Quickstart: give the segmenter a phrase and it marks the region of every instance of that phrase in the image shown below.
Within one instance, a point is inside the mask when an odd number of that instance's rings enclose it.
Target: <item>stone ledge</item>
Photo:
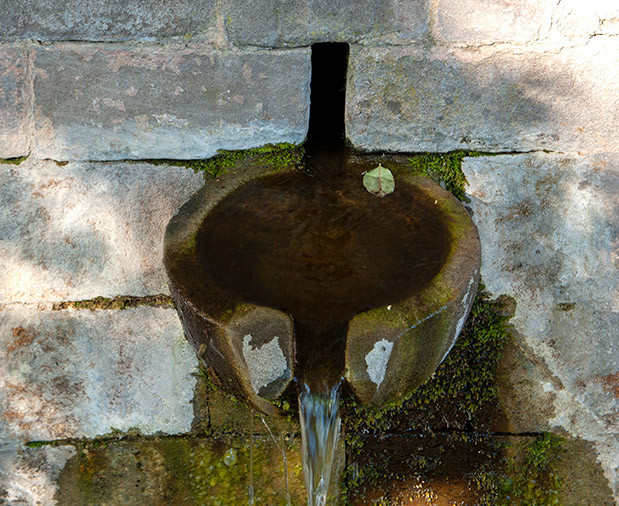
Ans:
[[[29,81],[28,60],[27,51],[22,45],[0,44],[0,158],[9,158],[27,155],[29,151],[30,127],[29,118],[31,103],[31,93]]]
[[[129,40],[150,40],[168,37],[200,34],[216,26],[216,2],[211,0],[204,1],[192,0],[180,2],[172,0],[161,0],[146,3],[139,0],[109,0],[105,2],[90,2],[82,0],[74,0],[67,2],[60,2],[49,0],[30,1],[26,0],[0,0],[0,40],[34,39],[51,41],[66,40],[120,41]]]
[[[25,441],[96,437],[117,430],[126,431],[133,428],[143,434],[189,432],[193,418],[192,398],[196,381],[192,374],[196,371],[197,359],[183,336],[183,332],[174,309],[140,307],[121,311],[40,311],[35,307],[5,306],[0,308],[0,441],[21,440]]]
[[[178,208],[205,183],[202,176],[182,167],[155,166],[144,163],[87,163],[77,162],[61,165],[51,161],[28,161],[18,165],[0,165],[0,303],[21,302],[51,302],[89,299],[99,296],[133,295],[142,296],[168,292],[166,276],[162,264],[164,231],[169,220]]]
[[[422,39],[429,34],[429,4],[427,0],[407,2],[372,0],[317,0],[310,2],[302,0],[287,1],[283,4],[274,0],[261,0],[249,2],[245,0],[229,0],[223,4],[225,21],[231,41],[238,45],[251,45],[265,47],[291,47],[308,46],[317,42],[358,42],[387,36],[401,42]]]
[[[269,143],[301,143],[307,132],[309,108],[310,49],[279,51],[218,51],[207,45],[119,45],[62,43],[33,48],[35,157],[59,160],[98,160],[168,158],[192,159],[210,157],[220,149],[245,149]]]
[[[552,402],[549,427],[560,427],[575,435],[594,442],[607,477],[616,495],[618,491],[614,475],[618,465],[619,445],[617,441],[617,373],[619,366],[616,332],[619,322],[616,303],[619,290],[615,266],[618,230],[616,220],[619,210],[619,154],[611,153],[588,156],[535,154],[464,158],[462,166],[469,183],[470,205],[482,242],[482,276],[488,290],[495,294],[506,294],[516,299],[516,313],[511,321],[521,340],[539,359],[556,380],[547,382],[539,372],[522,371],[521,379],[527,382],[532,398],[529,404]]]
[[[354,145],[365,150],[416,152],[445,152],[461,149],[500,152],[546,150],[562,152],[593,152],[616,151],[618,147],[614,126],[617,122],[616,111],[619,107],[619,76],[613,57],[619,49],[619,40],[612,37],[597,37],[585,46],[548,53],[529,50],[497,51],[492,48],[474,49],[438,47],[427,49],[420,47],[373,48],[352,46],[347,94],[347,135]]]

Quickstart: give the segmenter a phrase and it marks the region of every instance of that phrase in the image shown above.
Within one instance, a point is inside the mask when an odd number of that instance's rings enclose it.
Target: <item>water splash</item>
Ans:
[[[308,497],[308,506],[326,506],[327,495],[340,433],[341,419],[339,413],[340,382],[330,392],[312,393],[308,385],[304,384],[299,395],[299,410],[301,427],[303,454],[303,467]]]

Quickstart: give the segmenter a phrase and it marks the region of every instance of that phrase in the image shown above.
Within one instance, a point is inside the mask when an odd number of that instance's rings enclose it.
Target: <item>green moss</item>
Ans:
[[[491,302],[481,285],[473,305],[467,323],[453,350],[437,369],[433,376],[404,399],[378,410],[363,406],[351,397],[345,399],[343,405],[344,414],[343,421],[349,437],[349,444],[355,446],[360,444],[359,439],[353,436],[364,433],[382,433],[392,429],[425,429],[429,427],[443,427],[446,421],[453,427],[462,427],[468,424],[487,407],[496,405],[497,391],[494,378],[502,347],[508,336],[505,325],[508,317],[503,314],[498,303]]]
[[[562,437],[549,433],[542,433],[533,442],[516,445],[508,450],[513,456],[504,458],[504,466],[501,471],[482,469],[474,475],[473,480],[482,493],[480,504],[490,506],[508,506],[512,505],[529,506],[554,506],[559,504],[559,493],[561,486],[561,480],[554,469],[560,458],[559,451],[564,441]]]
[[[240,161],[249,157],[257,157],[257,162],[271,166],[276,170],[280,170],[294,167],[300,163],[304,153],[302,145],[298,145],[287,143],[282,143],[278,144],[269,144],[256,148],[244,150],[219,150],[217,155],[207,159],[197,160],[175,160],[167,159],[147,160],[148,162],[156,165],[160,165],[164,164],[189,168],[197,172],[202,172],[205,176],[217,177],[236,165]]]
[[[96,310],[100,309],[109,310],[121,310],[140,306],[161,307],[169,307],[173,306],[172,298],[166,295],[160,294],[159,295],[140,297],[132,296],[118,296],[113,298],[97,297],[93,299],[78,301],[66,301],[54,304],[52,310],[74,309],[83,309]]]
[[[465,200],[465,187],[467,183],[465,176],[461,168],[461,162],[464,157],[493,156],[497,153],[486,153],[460,150],[448,153],[423,153],[415,154],[408,158],[409,162],[409,168],[413,169],[416,173],[430,177],[443,186],[460,200]]]
[[[18,165],[20,164],[28,158],[24,156],[22,157],[8,158],[4,159],[0,159],[0,164],[5,164]]]

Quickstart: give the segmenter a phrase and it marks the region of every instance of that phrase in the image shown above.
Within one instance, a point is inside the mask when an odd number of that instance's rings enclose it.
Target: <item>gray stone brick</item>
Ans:
[[[151,295],[168,291],[162,263],[163,238],[165,226],[178,207],[204,183],[202,176],[184,168],[143,164],[114,163],[106,164],[70,163],[62,167],[51,161],[28,161],[18,165],[0,165],[0,303],[17,302],[35,302],[89,299],[98,296],[113,297],[117,295]]]
[[[215,25],[215,0],[202,1],[194,0],[152,0],[148,2],[137,0],[112,0],[93,2],[85,0],[70,0],[66,1],[50,0],[0,0],[0,40],[32,39],[41,40],[87,40],[102,41],[151,40],[166,37],[199,34]]]
[[[543,0],[536,0],[524,2],[520,0],[462,0],[455,2],[448,0],[438,0],[438,7],[437,28],[440,35],[446,40],[452,42],[462,42],[470,44],[503,42],[524,43],[536,41],[542,36],[546,34],[550,26],[552,7],[550,2]]]
[[[525,51],[497,51],[492,48],[468,49],[436,47],[429,49],[405,47],[395,48],[352,48],[347,95],[347,135],[356,146],[369,150],[412,151],[431,151],[442,152],[460,149],[471,149],[483,151],[511,151],[554,150],[562,152],[614,151],[618,149],[616,126],[619,121],[619,68],[615,61],[619,43],[616,37],[597,37],[584,47],[565,49],[557,53]]]
[[[68,460],[76,454],[75,447],[70,445],[48,446],[33,448],[26,447],[14,442],[0,442],[0,497],[5,505],[15,506],[38,505],[56,505],[55,496],[58,490],[56,482],[60,473]]]
[[[482,243],[482,276],[487,289],[496,296],[506,294],[516,299],[516,314],[510,322],[515,328],[518,337],[543,362],[555,379],[538,378],[539,385],[546,395],[554,397],[550,426],[562,428],[595,443],[607,476],[611,476],[619,454],[619,446],[615,437],[617,408],[616,392],[619,363],[619,344],[616,339],[619,320],[616,306],[619,293],[619,281],[616,275],[617,241],[619,234],[616,217],[619,213],[619,154],[613,153],[587,156],[538,154],[510,155],[463,159],[463,169],[469,183],[470,204]]]
[[[184,337],[181,325],[174,309],[143,307],[118,311],[84,310],[41,311],[36,308],[16,305],[3,307],[0,313],[0,439],[47,440],[70,438],[90,438],[117,430],[137,429],[143,434],[188,432],[193,418],[192,399],[196,380],[192,375],[196,370],[197,358]]]
[[[221,149],[242,149],[270,143],[302,141],[306,135],[309,106],[310,50],[278,51],[218,51],[206,46],[112,46],[63,43],[39,48],[34,51],[35,153],[39,158],[95,160],[138,158],[203,158],[211,156]]]
[[[420,38],[428,32],[428,9],[426,1],[409,0],[405,2],[373,0],[354,1],[350,0],[322,0],[309,2],[302,0],[295,0],[283,3],[276,0],[261,0],[250,2],[243,0],[229,0],[224,6],[226,24],[231,40],[236,44],[272,47],[305,46],[315,42],[336,41],[353,42],[390,35],[398,35],[414,38]]]
[[[28,154],[29,146],[29,126],[28,117],[31,101],[31,95],[28,82],[28,74],[27,53],[25,49],[19,46],[6,44],[0,44],[0,158],[18,157]]]

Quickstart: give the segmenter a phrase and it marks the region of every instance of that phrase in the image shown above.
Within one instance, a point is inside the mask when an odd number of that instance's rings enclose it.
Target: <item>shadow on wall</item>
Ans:
[[[5,212],[0,216],[2,277],[0,285],[0,302],[32,302],[88,299],[97,296],[113,297],[121,294],[150,295],[168,291],[162,265],[163,234],[166,223],[181,204],[204,183],[202,176],[182,168],[141,164],[93,164],[77,162],[62,165],[52,161],[34,161],[30,159],[20,165],[0,165],[1,199]]]
[[[347,134],[355,145],[368,150],[445,152],[460,149],[500,152],[520,152],[547,150],[561,152],[616,151],[612,127],[619,119],[619,101],[617,91],[618,72],[610,57],[617,45],[601,39],[579,48],[565,49],[556,54],[534,52],[518,53],[487,48],[473,50],[435,47],[428,50],[407,47],[387,48],[352,47],[347,96]]]

